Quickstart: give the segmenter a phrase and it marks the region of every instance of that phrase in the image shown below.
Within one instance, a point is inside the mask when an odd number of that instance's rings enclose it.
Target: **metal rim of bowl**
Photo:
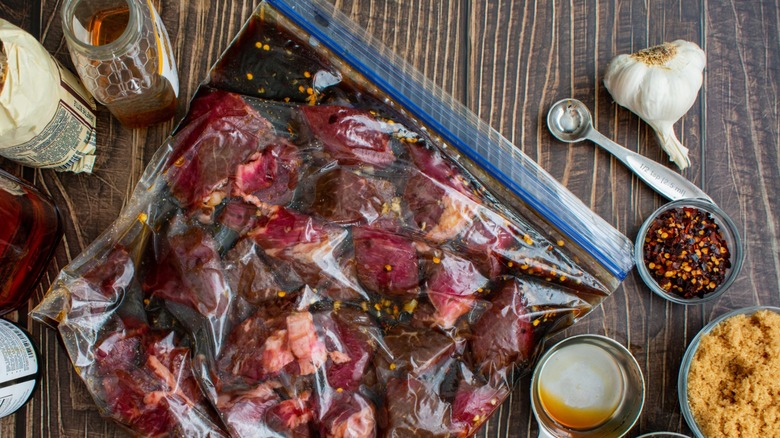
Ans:
[[[652,438],[665,437],[686,438],[690,438],[690,436],[675,432],[652,432],[648,433],[639,436],[636,438]]]
[[[669,202],[656,210],[644,221],[637,235],[634,248],[634,261],[641,279],[655,294],[675,303],[687,305],[700,304],[714,299],[722,295],[735,280],[742,268],[744,257],[743,243],[735,224],[729,216],[713,203],[702,199],[691,198]],[[693,298],[687,299],[661,289],[648,270],[644,260],[644,240],[647,232],[654,220],[663,213],[672,209],[686,206],[693,207],[708,212],[714,219],[724,237],[731,246],[731,266],[723,283],[714,291],[707,294],[701,298]]]
[[[683,417],[696,438],[706,438],[699,427],[694,418],[689,406],[687,392],[688,374],[694,357],[703,336],[711,332],[720,323],[734,316],[743,314],[750,315],[762,310],[769,310],[774,312],[780,314],[780,307],[768,306],[751,306],[730,311],[718,317],[711,321],[701,329],[693,339],[686,350],[682,359],[678,376],[678,397]]]

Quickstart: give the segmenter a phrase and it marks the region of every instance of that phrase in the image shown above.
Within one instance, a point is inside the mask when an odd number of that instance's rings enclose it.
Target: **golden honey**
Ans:
[[[119,38],[125,30],[129,21],[130,15],[129,8],[126,6],[110,8],[96,12],[88,24],[88,30],[90,37],[90,43],[95,46],[100,46],[111,43]]]

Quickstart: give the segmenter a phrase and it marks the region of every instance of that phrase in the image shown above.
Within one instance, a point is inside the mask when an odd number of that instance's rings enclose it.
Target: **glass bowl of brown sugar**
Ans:
[[[697,304],[714,299],[723,294],[733,282],[741,269],[743,261],[743,245],[736,226],[727,214],[710,201],[699,199],[682,199],[666,204],[654,212],[643,224],[638,233],[634,250],[635,263],[641,278],[654,293],[673,302],[683,304]]]
[[[738,435],[752,437],[771,436],[767,432],[780,430],[780,417],[764,414],[773,412],[780,401],[780,394],[777,390],[777,370],[780,366],[780,308],[769,306],[755,306],[730,311],[716,318],[703,327],[690,343],[681,362],[678,378],[678,397],[683,417],[696,438]]]

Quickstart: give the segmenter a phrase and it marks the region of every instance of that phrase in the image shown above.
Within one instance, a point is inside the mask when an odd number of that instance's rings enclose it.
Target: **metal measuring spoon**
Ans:
[[[616,157],[653,189],[663,196],[671,200],[694,198],[701,198],[712,202],[711,198],[699,188],[679,174],[660,164],[646,157],[631,151],[607,138],[593,127],[591,114],[585,105],[581,101],[574,99],[563,99],[554,104],[548,112],[547,125],[554,137],[566,143],[572,143],[584,140],[590,140]]]

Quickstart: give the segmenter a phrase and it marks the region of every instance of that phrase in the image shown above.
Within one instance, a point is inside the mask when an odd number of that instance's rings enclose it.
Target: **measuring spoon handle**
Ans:
[[[705,199],[712,202],[708,195],[681,175],[650,159],[627,149],[611,140],[596,130],[592,128],[587,131],[586,138],[592,141],[612,154],[622,162],[640,178],[660,194],[670,200],[697,198]]]

